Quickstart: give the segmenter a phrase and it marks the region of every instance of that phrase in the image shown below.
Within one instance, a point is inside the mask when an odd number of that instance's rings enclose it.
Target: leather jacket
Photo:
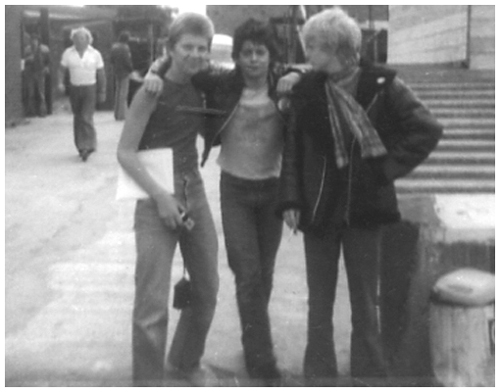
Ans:
[[[212,113],[208,112],[205,116],[205,135],[204,133],[205,145],[201,165],[203,166],[207,160],[212,147],[221,144],[220,136],[223,130],[234,114],[245,85],[241,71],[237,68],[230,70],[222,68],[213,68],[199,73],[192,77],[192,81],[193,85],[204,93],[205,99],[205,104],[207,109],[215,109]],[[278,110],[285,119],[285,113],[280,109],[282,106],[276,92],[276,85],[280,77],[290,72],[300,72],[300,70],[294,68],[281,65],[277,65],[272,68],[268,74],[269,95],[275,104]]]
[[[328,103],[325,88],[326,74],[311,71],[295,87],[292,95],[291,110],[287,131],[280,183],[280,194],[277,212],[280,217],[286,209],[298,209],[301,213],[299,227],[302,231],[321,233],[335,211],[340,211],[342,224],[359,227],[366,227],[398,221],[400,217],[394,184],[394,180],[408,174],[427,157],[437,144],[442,134],[442,127],[428,110],[396,75],[395,71],[379,66],[362,63],[355,99],[366,111],[388,152],[384,157],[362,159],[359,144],[354,138],[348,149],[349,162],[346,168],[338,169],[335,163],[333,139],[328,111]]]

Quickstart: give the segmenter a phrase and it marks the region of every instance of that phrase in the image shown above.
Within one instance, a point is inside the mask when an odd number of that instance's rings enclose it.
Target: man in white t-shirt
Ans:
[[[81,159],[85,162],[90,154],[96,150],[96,133],[93,118],[97,99],[101,104],[106,98],[106,81],[104,63],[100,52],[91,46],[92,36],[89,30],[84,27],[80,27],[71,31],[71,38],[74,45],[65,50],[61,58],[59,77],[59,90],[64,93],[64,75],[68,70],[70,79],[69,93],[70,101],[74,117],[74,140]]]

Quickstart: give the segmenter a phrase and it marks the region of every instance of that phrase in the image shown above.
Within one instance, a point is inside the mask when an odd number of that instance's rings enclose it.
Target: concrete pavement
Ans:
[[[133,202],[114,201],[117,168],[116,147],[123,123],[115,121],[111,112],[98,112],[95,117],[99,143],[97,152],[86,163],[80,162],[73,144],[72,117],[68,109],[62,108],[50,117],[30,119],[29,123],[6,130],[6,315],[5,366],[7,386],[131,386],[131,313],[134,287],[133,282],[135,251],[132,224]],[[307,299],[302,239],[285,230],[277,261],[273,294],[270,307],[276,354],[289,386],[303,386],[301,374],[303,352],[305,347]],[[245,376],[233,278],[227,265],[221,226],[218,187],[219,169],[215,162],[216,150],[209,161],[202,170],[219,237],[219,267],[221,282],[217,311],[207,343],[204,363],[214,367],[224,386],[254,386]],[[350,314],[345,274],[342,266],[335,312],[335,337],[340,376],[347,376],[349,364]],[[182,261],[177,251],[174,262],[173,283],[182,275]],[[180,313],[172,308],[169,326],[169,343]],[[171,386],[187,386],[182,381],[172,380]]]

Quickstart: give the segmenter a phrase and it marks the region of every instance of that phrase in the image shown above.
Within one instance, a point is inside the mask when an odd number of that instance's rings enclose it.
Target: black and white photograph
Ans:
[[[146,5],[88,5],[66,2],[58,4],[4,5],[5,35],[5,160],[5,387],[343,387],[495,387],[495,3],[478,5],[210,5],[193,2]]]

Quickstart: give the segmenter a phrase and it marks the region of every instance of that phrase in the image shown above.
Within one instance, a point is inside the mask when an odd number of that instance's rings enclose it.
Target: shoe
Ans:
[[[219,387],[220,383],[217,377],[214,372],[207,367],[203,366],[200,366],[189,372],[184,372],[184,377],[192,386],[197,387]]]
[[[83,162],[86,162],[88,158],[89,154],[90,156],[90,151],[88,150],[81,150],[79,154],[81,159],[82,159]]]
[[[86,162],[88,158],[95,150],[93,149],[89,149],[87,150],[81,150],[80,152],[80,156],[83,162]]]
[[[249,372],[252,378],[259,379],[263,381],[265,387],[276,387],[283,386],[283,381],[281,373],[275,365],[262,366]]]

